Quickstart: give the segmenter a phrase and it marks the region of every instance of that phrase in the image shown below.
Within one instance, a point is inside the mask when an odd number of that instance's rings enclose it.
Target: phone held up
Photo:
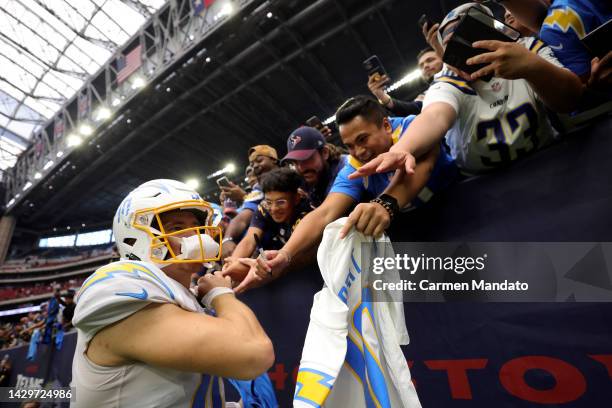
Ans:
[[[373,75],[378,75],[379,78],[385,75],[389,76],[387,72],[383,66],[378,56],[377,55],[373,55],[367,59],[363,62],[363,66],[367,73],[369,77]]]

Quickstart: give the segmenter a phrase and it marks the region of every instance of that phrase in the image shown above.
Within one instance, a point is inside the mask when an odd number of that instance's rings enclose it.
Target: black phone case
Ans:
[[[581,41],[586,47],[592,55],[597,57],[602,58],[611,50],[612,26],[612,20],[609,21],[598,27],[585,36]]]
[[[373,55],[364,61],[363,65],[369,76],[373,75],[373,74],[377,73],[382,76],[384,75],[388,75],[381,62],[377,56]]]
[[[514,42],[514,40],[504,34],[466,14],[459,23],[456,30],[447,44],[443,57],[444,62],[470,74],[476,72],[488,64],[467,65],[466,60],[478,55],[489,52],[488,50],[484,49],[473,48],[471,43],[482,40],[495,40],[507,42]]]

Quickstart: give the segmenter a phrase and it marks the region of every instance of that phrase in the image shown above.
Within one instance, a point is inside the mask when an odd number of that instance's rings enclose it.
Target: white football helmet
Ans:
[[[152,262],[162,267],[175,263],[203,263],[219,260],[221,256],[221,249],[222,236],[220,227],[212,225],[213,209],[210,204],[204,201],[197,192],[182,182],[165,179],[159,179],[146,182],[130,192],[117,209],[113,222],[113,231],[118,250],[122,259],[136,260]],[[173,211],[188,211],[194,214],[199,222],[199,226],[187,228],[176,231],[165,231],[160,214]],[[183,240],[181,252],[176,251],[177,243]],[[186,249],[186,236],[189,236],[189,250]],[[170,245],[171,241],[175,242],[174,249]]]

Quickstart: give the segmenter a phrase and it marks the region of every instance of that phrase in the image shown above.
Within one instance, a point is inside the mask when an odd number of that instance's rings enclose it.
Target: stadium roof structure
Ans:
[[[52,117],[115,52],[128,41],[147,20],[167,1],[165,0],[8,0],[0,3],[0,99],[0,172],[14,165],[18,156],[32,143],[32,135]]]
[[[82,144],[70,147],[70,135],[80,132],[75,96],[60,111],[62,117],[73,117],[74,124],[66,120],[58,138],[52,119],[43,129],[50,141],[37,159],[36,144],[28,148],[6,174],[4,211],[17,219],[16,236],[57,235],[82,228],[108,228],[121,199],[139,184],[154,178],[200,179],[199,192],[208,199],[214,199],[218,190],[214,178],[206,179],[231,162],[237,166],[233,181],[242,180],[249,147],[259,144],[271,144],[284,156],[288,134],[314,114],[325,119],[333,116],[337,107],[350,96],[368,93],[367,76],[361,63],[373,54],[377,54],[394,82],[414,74],[417,53],[426,45],[417,21],[423,13],[436,22],[462,0],[445,0],[415,3],[403,0],[168,0],[115,56],[128,55],[142,46],[142,61],[137,73],[119,84],[115,62],[106,63],[76,94],[88,91],[91,103],[88,119],[93,131],[81,136]],[[412,99],[426,84],[416,80],[394,91],[393,96]],[[103,103],[108,109],[106,119],[96,121],[94,113]],[[234,12],[220,19],[221,11],[230,3],[234,5]],[[207,10],[201,14],[194,13],[195,4],[206,4]],[[138,74],[145,80],[137,86],[132,78]],[[134,1],[119,2],[133,11]],[[68,59],[62,69],[75,69]],[[93,28],[86,34],[99,39]],[[333,141],[340,141],[336,132]]]

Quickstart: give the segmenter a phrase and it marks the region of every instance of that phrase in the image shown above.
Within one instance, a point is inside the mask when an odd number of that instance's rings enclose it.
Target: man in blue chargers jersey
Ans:
[[[342,140],[350,153],[348,162],[338,174],[328,195],[321,205],[305,217],[297,226],[288,242],[278,251],[266,252],[267,262],[260,260],[257,265],[248,271],[225,271],[235,281],[243,281],[235,290],[240,292],[277,277],[284,273],[290,265],[294,267],[308,261],[307,257],[320,241],[324,229],[328,224],[345,215],[359,202],[349,217],[345,232],[353,225],[360,231],[367,235],[380,236],[389,225],[391,218],[399,209],[412,205],[419,205],[431,198],[433,194],[454,181],[457,175],[457,170],[453,162],[442,148],[434,149],[420,160],[408,181],[395,183],[394,191],[387,190],[390,180],[395,177],[405,180],[405,174],[392,172],[384,174],[378,174],[359,180],[351,180],[347,177],[364,163],[389,150],[415,117],[393,118],[387,117],[383,108],[373,99],[363,96],[348,99],[337,111],[336,118]],[[393,197],[403,197],[399,201]]]
[[[612,19],[612,3],[608,0],[497,0],[517,18],[522,24],[539,33],[540,38],[554,51],[555,55],[563,65],[580,77],[583,83],[589,82],[589,87],[609,86],[610,77],[601,78],[601,72],[592,72],[592,70],[599,71],[610,68],[612,58],[610,51],[604,60],[594,59],[582,42],[583,38],[597,28]],[[603,61],[606,68],[601,67]]]

